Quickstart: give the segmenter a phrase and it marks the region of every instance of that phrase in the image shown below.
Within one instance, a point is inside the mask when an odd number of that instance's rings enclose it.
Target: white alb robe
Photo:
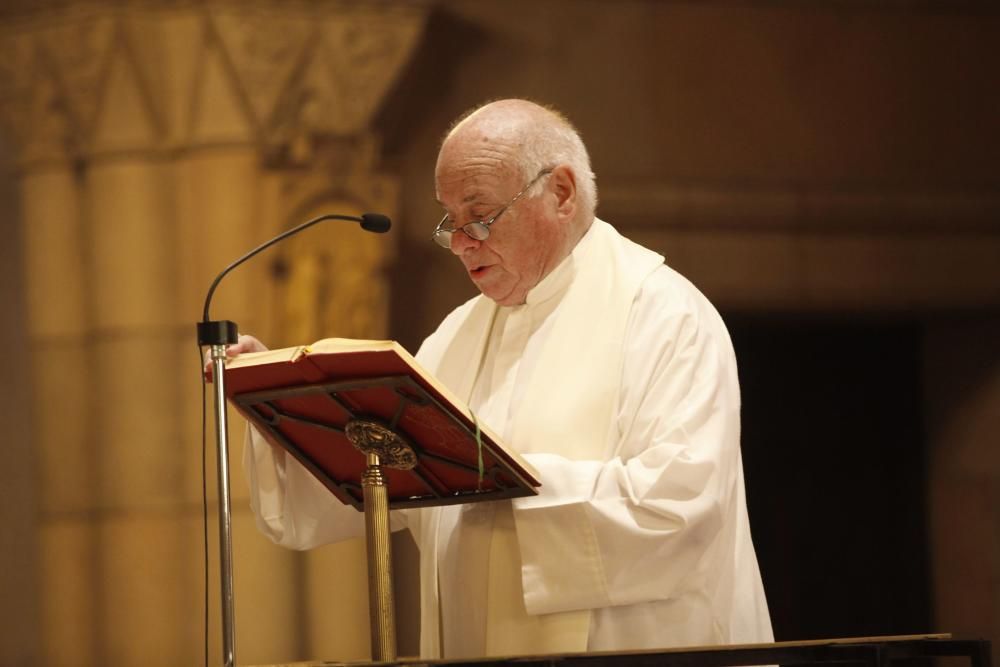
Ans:
[[[582,459],[533,449],[523,455],[541,472],[540,496],[499,503],[419,510],[408,517],[422,556],[422,656],[429,658],[565,650],[611,650],[772,641],[770,623],[747,521],[739,443],[739,392],[732,346],[720,317],[704,297],[680,275],[663,265],[644,276],[626,309],[620,373],[605,456]],[[558,321],[582,254],[596,237],[593,228],[568,259],[532,290],[525,305],[496,309],[469,399],[473,411],[511,446],[519,448],[511,430]],[[244,456],[260,528],[279,544],[302,549],[361,533],[357,511],[343,507],[296,462],[257,438],[251,438]],[[454,310],[422,347],[416,358],[436,374],[445,350],[481,296]],[[505,548],[519,561],[521,590],[473,574]],[[500,610],[521,604],[520,617],[497,616],[489,599],[501,599]]]

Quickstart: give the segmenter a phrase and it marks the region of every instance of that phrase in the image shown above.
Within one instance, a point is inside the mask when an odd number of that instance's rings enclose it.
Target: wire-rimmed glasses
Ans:
[[[537,182],[544,176],[552,172],[554,168],[547,168],[540,171],[532,180],[495,214],[487,220],[474,220],[458,227],[444,227],[449,220],[448,214],[444,215],[432,234],[432,240],[445,249],[450,249],[452,234],[456,231],[462,231],[470,238],[477,241],[484,241],[489,238],[490,228],[502,214],[516,202]]]

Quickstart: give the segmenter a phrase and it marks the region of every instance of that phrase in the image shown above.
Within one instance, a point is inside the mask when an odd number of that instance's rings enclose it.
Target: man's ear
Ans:
[[[550,176],[550,186],[556,197],[556,211],[560,221],[570,222],[575,219],[576,210],[578,201],[576,177],[572,169],[567,165],[561,165],[554,168]]]

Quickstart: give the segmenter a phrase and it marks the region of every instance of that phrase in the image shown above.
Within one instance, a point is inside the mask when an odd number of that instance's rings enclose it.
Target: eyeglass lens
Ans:
[[[442,228],[435,233],[434,239],[438,244],[444,248],[450,248],[452,234],[457,231],[461,231],[471,238],[478,241],[484,241],[490,236],[489,227],[481,221],[474,221],[456,229],[446,229]]]

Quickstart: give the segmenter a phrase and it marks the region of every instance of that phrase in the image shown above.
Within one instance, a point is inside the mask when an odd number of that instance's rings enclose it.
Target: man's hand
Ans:
[[[247,352],[257,352],[269,350],[263,343],[253,336],[240,334],[237,343],[226,347],[226,353],[227,357],[234,357]]]
[[[237,343],[227,346],[226,351],[226,356],[232,358],[247,352],[255,352],[264,351],[269,350],[263,343],[253,336],[240,334]],[[205,363],[204,370],[206,377],[211,378],[212,363],[210,350],[207,346],[205,349]]]

